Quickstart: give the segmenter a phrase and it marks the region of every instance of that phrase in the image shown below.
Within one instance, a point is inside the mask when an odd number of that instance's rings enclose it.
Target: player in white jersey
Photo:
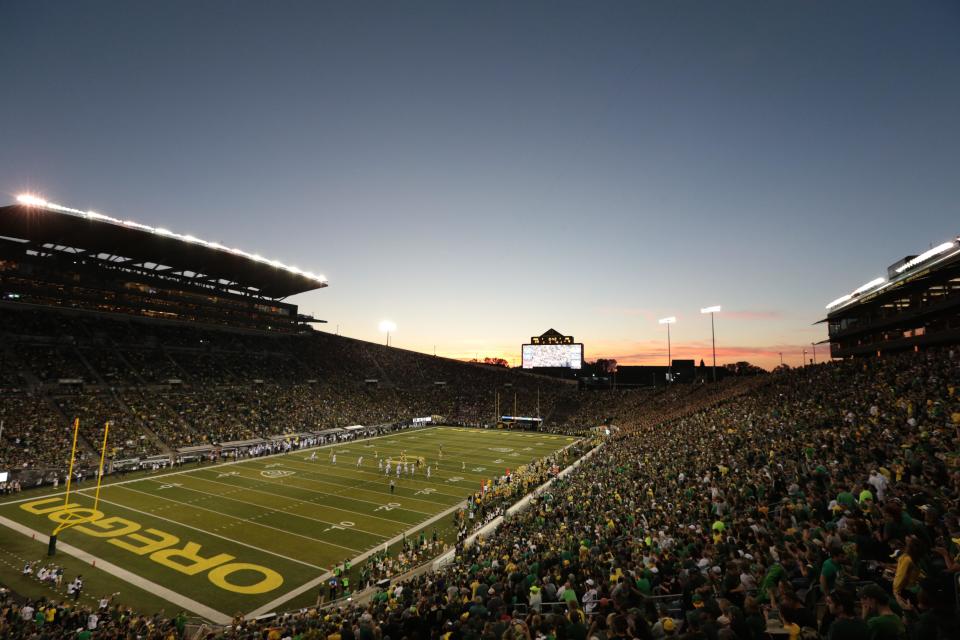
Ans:
[[[331,460],[333,465],[336,465],[337,457],[336,459],[336,454],[333,454]]]
[[[364,456],[360,456],[357,461],[357,465],[355,466],[359,467],[362,465],[363,457]]]
[[[426,473],[428,480],[431,476],[431,468],[428,464],[426,471]]]

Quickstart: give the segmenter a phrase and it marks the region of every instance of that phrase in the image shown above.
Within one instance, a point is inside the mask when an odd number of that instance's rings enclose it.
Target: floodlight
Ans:
[[[880,285],[885,283],[886,281],[883,277],[878,277],[866,283],[855,289],[853,293],[854,295],[858,294],[863,293]]]
[[[150,232],[161,236],[178,239],[187,242],[230,253],[265,264],[323,283],[328,282],[324,276],[302,271],[296,268],[288,266],[277,260],[270,260],[258,254],[251,254],[236,248],[228,248],[218,243],[209,242],[189,234],[180,234],[161,227],[154,227],[127,220],[122,220],[92,211],[85,211],[68,207],[51,202],[32,194],[19,194],[16,198],[19,203],[26,206],[39,207],[49,210],[94,220],[98,220]]]
[[[897,273],[901,273],[934,257],[949,250],[955,246],[955,242],[946,242],[924,252],[900,266],[896,269]]]
[[[845,294],[826,305],[826,309],[829,310],[844,303],[848,301],[853,297],[849,294]]]
[[[673,316],[669,317],[667,317],[659,319],[659,324],[671,324],[676,323],[677,319]]]
[[[396,330],[396,324],[392,321],[388,320],[384,320],[379,323],[379,329],[381,332],[388,333],[392,332]]]
[[[17,201],[21,203],[28,206],[46,206],[47,202],[43,199],[35,196],[31,194],[21,194],[17,196]]]
[[[721,305],[716,305],[711,307],[701,308],[700,312],[703,314],[714,313],[721,311]]]

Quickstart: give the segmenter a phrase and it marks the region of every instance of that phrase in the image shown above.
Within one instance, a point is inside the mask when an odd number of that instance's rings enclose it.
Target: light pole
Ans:
[[[396,330],[396,324],[389,320],[382,320],[379,325],[379,330],[386,334],[386,346],[390,346],[390,333]]]
[[[781,367],[782,367],[784,363],[783,360],[783,355],[782,351],[780,352],[779,353],[780,359],[780,363]]]
[[[813,349],[813,364],[816,364],[816,343],[812,342],[811,344]]]
[[[802,366],[807,366],[806,356],[806,352],[805,347],[802,351]]]
[[[711,332],[712,344],[713,366],[713,381],[715,384],[717,380],[716,375],[716,358],[715,341],[714,318],[714,314],[721,311],[721,305],[710,306],[712,307],[701,308],[701,314],[709,314],[711,318]]]
[[[668,381],[672,384],[672,355],[671,350],[670,327],[671,324],[676,323],[676,317],[672,316],[671,317],[667,317],[659,319],[659,324],[663,324],[667,325],[668,360]]]

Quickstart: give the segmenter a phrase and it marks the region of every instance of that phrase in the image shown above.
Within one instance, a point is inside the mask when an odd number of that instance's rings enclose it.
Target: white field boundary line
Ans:
[[[279,464],[280,466],[301,471],[308,474],[324,477],[334,477],[349,478],[368,483],[372,483],[376,480],[364,480],[364,476],[332,476],[311,465],[301,467],[302,463],[289,460]],[[419,476],[403,473],[399,478],[407,482],[438,486],[452,486],[444,481],[437,482],[431,479],[426,479],[425,471],[421,471]],[[352,467],[345,467],[348,472],[355,474],[373,475],[378,480],[387,481],[398,478],[392,471],[390,475],[385,474],[383,470],[378,471],[369,471]],[[451,497],[459,497],[459,495],[448,494],[438,491],[436,492]],[[373,493],[385,493],[378,490],[364,489]],[[338,467],[325,467],[330,470]],[[343,488],[348,485],[339,485]],[[292,462],[298,466],[291,465]],[[450,474],[451,477],[457,474]]]
[[[61,541],[57,547],[72,555],[87,561],[97,561],[104,570],[129,583],[139,586],[218,624],[227,624],[232,618],[200,603],[180,595],[161,586]],[[397,432],[343,443],[334,443],[251,458],[247,458],[131,479],[103,484],[104,488],[193,473],[203,470],[220,469],[224,467],[291,455],[316,450],[350,446],[369,441],[395,437],[406,437],[423,432],[453,428],[440,425]],[[323,567],[261,548],[153,513],[101,498],[103,502],[147,516],[156,518],[274,556],[321,571],[326,573],[259,608],[259,615],[329,579],[333,575]],[[467,503],[465,499],[458,503],[407,530],[382,544],[389,546],[452,513]],[[35,536],[39,539],[48,540],[47,536],[0,515],[0,523],[25,535]],[[61,491],[0,502],[0,506],[9,505],[65,495],[65,491]],[[379,543],[351,561],[354,565],[361,562],[381,548]],[[77,489],[78,494],[90,499],[85,493],[95,488]],[[564,449],[580,441],[576,440]],[[486,434],[486,429],[478,432]]]
[[[338,508],[312,501],[294,497],[286,494],[262,490],[231,483],[225,483],[200,477],[195,479],[207,482],[223,485],[240,491],[247,492],[260,493],[277,498],[288,500],[309,505],[315,508],[340,510],[375,519],[381,520],[395,524],[403,525],[408,524],[402,521],[366,514],[362,512],[354,511]],[[344,497],[339,494],[320,492],[302,487],[298,487],[293,485],[279,485],[302,491],[314,493],[330,497]],[[232,499],[250,505],[273,510],[268,507],[234,499]],[[201,491],[180,484],[179,488],[195,491],[202,493]],[[382,537],[386,537],[381,534],[355,529],[359,531]],[[326,521],[318,520],[327,524],[339,524],[337,523],[327,523]],[[238,476],[242,478],[247,478],[244,476]]]
[[[96,566],[95,568],[177,605],[217,624],[225,625],[231,621],[232,617],[151,581],[71,545],[60,541],[56,549]],[[49,544],[49,537],[41,533],[0,515],[0,524],[29,537],[32,537],[44,544]]]
[[[197,505],[127,487],[123,487],[124,490],[130,491],[151,497],[159,498],[192,509],[197,509],[215,514],[243,523],[272,530],[320,544],[335,547],[349,551],[357,552],[356,549],[328,542],[302,534],[297,533],[269,525],[253,521],[253,520],[236,516]],[[196,528],[198,530],[215,536],[222,537],[212,531]],[[322,569],[322,567],[311,565],[313,568]],[[274,553],[274,555],[285,557],[278,554]],[[100,501],[105,501],[102,497]],[[308,563],[301,562],[303,565]]]
[[[556,479],[567,476],[584,461],[592,456],[603,447],[603,442],[578,458],[552,478],[532,490],[506,510],[505,514],[509,516],[525,509],[534,498],[539,496],[551,486]],[[464,548],[470,547],[478,539],[486,536],[496,530],[504,520],[504,516],[498,516],[475,531],[464,540]],[[454,558],[455,548],[435,557],[425,564],[433,563],[433,568],[436,570],[449,563]],[[578,440],[565,446],[562,450],[566,450],[582,440]]]
[[[404,472],[398,477],[412,483],[420,483],[437,486],[452,486],[446,482],[446,478],[470,476],[474,480],[486,479],[499,473],[498,466],[493,461],[474,457],[466,469],[452,469],[434,470],[431,477],[427,478],[425,470],[421,470],[416,476]],[[343,469],[353,474],[371,475],[377,478],[391,479],[396,475],[391,466],[391,474],[387,475],[382,469],[372,470],[362,467],[358,468],[354,465],[334,466],[326,464],[321,466],[295,460],[288,460],[280,465],[298,469],[328,477],[332,477],[323,470]],[[547,456],[562,450],[562,448],[555,448],[538,455],[532,455],[525,459],[518,458],[513,461],[517,466],[529,464],[529,459],[540,460]],[[484,466],[485,472],[475,472],[470,469],[479,466]],[[493,458],[497,454],[493,454],[489,457]],[[345,476],[331,476],[335,477],[347,477]],[[502,453],[498,455],[510,455]]]
[[[231,497],[227,493],[219,494],[201,490],[183,485],[179,485],[178,489],[198,493],[228,501],[240,503],[258,509],[285,515],[327,525],[338,525],[339,523],[329,521],[288,510],[275,508]],[[316,508],[323,508],[323,505],[297,499],[261,491],[224,483],[217,483],[255,493],[262,493],[278,498],[282,498],[310,505]],[[374,536],[380,538],[385,538],[385,535],[353,527],[349,530]],[[188,506],[194,505],[177,500],[175,501]]]
[[[301,453],[338,447],[355,446],[363,442],[395,437],[416,437],[412,435],[430,431],[447,429],[454,430],[470,430],[485,434],[494,431],[485,429],[453,427],[441,425],[428,427],[401,430],[397,432],[341,443],[335,443],[271,454],[249,458],[234,460],[162,473],[125,480],[116,481],[103,484],[103,488],[128,484],[166,477],[193,473],[204,470],[220,469],[224,467],[241,464],[252,463],[262,460],[294,455]],[[50,493],[35,495],[30,497],[13,500],[0,501],[0,506],[19,503],[51,497],[63,496],[66,491],[57,491]],[[541,436],[541,438],[548,438],[552,436]],[[531,434],[527,437],[538,437]]]
[[[327,478],[343,478],[348,476],[340,475],[332,475],[328,472],[334,469],[342,469],[349,474],[363,474],[386,480],[393,479],[394,473],[388,475],[381,470],[373,471],[365,468],[348,465],[334,467],[329,465],[314,465],[303,461],[287,459],[281,466],[303,471],[307,473]],[[427,478],[423,470],[418,477],[405,473],[398,477],[408,483],[416,483],[430,485],[437,487],[450,487],[457,486],[439,478],[445,478],[470,476],[476,479],[486,479],[491,477],[492,473],[476,472],[470,470],[453,468],[453,470],[438,470],[432,475],[439,479]],[[535,460],[540,460],[547,456],[565,449],[566,447],[551,448],[542,454],[529,456]],[[471,466],[492,465],[496,463],[486,460],[486,453],[484,458],[471,458]],[[438,490],[437,493],[451,497],[459,497],[459,494],[448,494]],[[523,465],[529,463],[518,459],[512,462]],[[371,492],[385,494],[386,492],[368,489],[363,490]],[[316,482],[331,483],[324,479]],[[497,452],[488,456],[493,457]],[[510,454],[500,453],[501,456]]]
[[[273,491],[267,491],[228,482],[221,482],[218,480],[213,480],[205,476],[195,476],[195,479],[216,484],[221,484],[226,487],[241,488],[246,491],[251,491],[255,493],[262,493],[271,496],[283,498],[317,506],[317,503]],[[274,486],[287,487],[300,491],[305,491],[313,493],[322,493],[325,495],[354,500],[350,496],[342,493],[338,493],[318,492],[313,489],[309,489],[292,484],[280,484],[246,476],[237,475],[232,477],[240,478],[250,481],[260,486],[269,487],[276,487]],[[371,484],[374,480],[365,480],[357,478],[359,484],[351,485],[340,485],[344,491],[352,492],[356,490],[367,491],[371,491],[367,489],[361,487],[366,484]],[[437,502],[408,496],[399,493],[395,494],[390,493],[383,495],[388,495],[392,498],[403,498],[433,505]],[[439,494],[451,498],[460,498],[461,494],[453,495],[437,491],[433,491],[429,495],[435,495]],[[301,475],[300,480],[310,480]],[[371,502],[371,504],[383,504],[376,502]],[[155,482],[164,482],[161,480],[155,480]],[[288,478],[277,478],[283,480]]]
[[[280,478],[278,479],[268,479],[266,483],[282,486],[286,486],[314,492],[329,496],[337,496],[355,502],[359,502],[379,506],[384,503],[347,496],[349,495],[338,494],[331,491],[321,491],[308,489],[305,487],[297,487],[297,485],[283,483],[279,481],[287,478]],[[322,485],[331,485],[342,490],[348,491],[354,487],[346,485],[309,478],[302,475],[298,477],[290,477],[291,480],[300,480]],[[431,512],[424,512],[410,508],[403,508],[402,510],[407,511],[421,515],[429,516]],[[241,475],[238,477],[259,482],[264,482],[258,478]],[[383,492],[384,497],[387,498],[390,494]],[[355,513],[360,513],[346,509],[343,509]],[[362,481],[359,477],[357,480]]]
[[[264,553],[271,555],[318,570],[325,570],[325,567],[319,566],[274,552],[225,536],[197,527],[168,518],[151,512],[145,511],[120,503],[115,502],[101,497],[99,501],[109,504],[144,515],[166,521],[179,526],[190,529],[215,537]],[[91,496],[78,492],[78,494],[88,499],[93,500]]]
[[[153,475],[102,484],[102,488],[117,486],[159,478],[192,473],[202,470],[217,469],[229,466],[248,463],[270,458],[280,457],[302,452],[307,452],[317,449],[324,449],[372,440],[400,436],[432,430],[446,428],[441,426],[436,426],[417,429],[409,429],[394,433],[357,440],[346,443],[329,444],[320,446],[294,450],[250,458],[246,458],[175,471],[171,471]],[[0,501],[1,506],[46,498],[64,496],[65,490],[51,493],[7,501]]]
[[[464,500],[435,515],[386,541],[382,542],[351,560],[351,565],[358,565],[383,547],[389,546],[401,541],[407,536],[411,536],[417,531],[447,517],[465,505],[468,501]],[[315,587],[333,576],[332,572],[328,572],[267,603],[246,616],[250,618],[268,613],[281,604]]]
[[[291,488],[300,491],[317,494],[328,498],[335,497],[349,499],[349,497],[341,494],[330,491],[322,491],[318,490],[291,484],[284,484],[279,482],[265,481],[245,476],[236,476],[244,479],[262,483],[268,486],[273,485]],[[348,513],[402,525],[409,524],[402,521],[369,514],[362,512],[335,506],[329,504],[315,503],[308,501],[303,501],[309,504],[322,507],[326,509]],[[432,514],[400,507],[398,510],[428,516]],[[247,488],[230,482],[230,486],[237,488]],[[281,493],[276,493],[280,497],[290,498],[288,496]],[[381,506],[385,503],[369,502]],[[138,491],[123,486],[122,488],[133,491]],[[300,478],[309,482],[310,480],[306,478]]]
[[[247,618],[251,618],[272,612],[276,607],[305,592],[314,588],[331,577],[333,572],[328,572],[309,581],[285,594],[278,597],[247,614]],[[450,515],[467,504],[467,498],[459,503],[439,513],[425,521],[407,530],[382,544],[387,547],[401,541],[407,536],[411,536],[419,530],[428,526],[441,519]],[[380,544],[351,560],[351,565],[358,565],[380,549]],[[580,441],[579,438],[560,450],[567,449]]]
[[[395,520],[381,516],[375,516],[370,514],[334,506],[293,497],[283,493],[265,491],[227,482],[219,482],[198,477],[197,479],[206,482],[211,482],[236,489],[240,489],[244,491],[251,491],[255,493],[261,493],[275,497],[296,502],[301,502],[316,508],[338,511],[343,511],[376,520],[381,520],[394,524],[405,525],[410,524],[401,520]],[[281,487],[289,487],[298,491],[305,491],[309,493],[315,493],[321,496],[343,498],[350,500],[351,498],[338,493],[332,493],[325,491],[318,491],[315,489],[308,489],[305,487],[301,487],[290,484],[280,484]],[[263,509],[277,510],[250,502],[243,500],[232,499],[238,502],[243,502],[247,504],[259,506]],[[355,530],[384,538],[384,535],[370,531],[364,531],[360,528]],[[180,488],[201,493],[205,493],[196,489],[192,489],[182,484]],[[244,476],[238,476],[238,477],[251,480],[254,482],[259,482],[251,478]],[[322,520],[323,524],[338,524]],[[381,506],[386,503],[371,502],[370,504],[378,504]],[[412,509],[402,509],[401,507],[400,511],[412,511]],[[260,483],[270,487],[271,483]],[[130,491],[136,491],[136,489],[127,489]],[[279,510],[283,513],[288,513],[281,509]],[[412,513],[422,513],[419,510]],[[427,512],[422,515],[430,515]],[[314,521],[315,518],[308,518]],[[403,496],[394,496],[398,498]],[[221,495],[219,494],[210,494],[213,495]]]
[[[459,462],[466,462],[470,464],[476,464],[487,463],[484,458],[505,456],[518,458],[523,456],[513,456],[512,453],[523,451],[519,445],[528,445],[527,448],[533,450],[531,444],[539,448],[555,451],[562,448],[563,442],[541,442],[531,443],[525,440],[508,442],[519,448],[508,447],[508,451],[498,451],[501,447],[484,447],[473,438],[471,443],[465,443],[461,446],[449,446],[444,451],[445,455],[443,459],[439,459],[433,449],[418,442],[407,445],[408,458],[419,458],[430,459],[429,464],[435,466],[444,462],[444,469],[450,469],[452,464]],[[399,455],[394,452],[389,454],[385,452],[377,457],[378,452],[374,450],[375,456],[371,457],[367,451],[362,450],[358,451],[356,446],[346,442],[334,453],[344,457],[348,465],[361,457],[372,462],[378,459],[389,460],[393,463],[399,462]],[[480,436],[493,437],[494,433],[477,432]],[[374,445],[364,445],[360,449],[366,449]]]

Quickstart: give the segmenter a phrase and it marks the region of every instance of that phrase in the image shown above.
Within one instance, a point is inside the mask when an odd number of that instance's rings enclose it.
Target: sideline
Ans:
[[[433,516],[428,519],[417,524],[390,539],[380,543],[351,560],[351,565],[358,565],[370,556],[379,551],[381,547],[388,547],[401,541],[406,537],[411,537],[418,531],[452,514],[467,505],[467,499],[464,500]],[[328,572],[294,589],[286,594],[280,596],[253,611],[247,614],[247,618],[253,618],[270,612],[279,605],[317,586],[332,577],[334,573]]]
[[[290,455],[301,452],[324,449],[331,447],[340,447],[355,443],[412,433],[418,433],[434,429],[447,428],[443,426],[433,426],[416,429],[404,429],[393,433],[350,441],[346,443],[335,443],[271,454],[215,463],[153,475],[146,475],[128,480],[123,480],[102,484],[102,488],[115,486],[178,475],[192,473],[202,470],[217,469],[228,466],[246,463],[258,460]],[[16,500],[0,501],[0,507],[5,505],[14,504],[51,497],[64,496],[65,490],[41,495],[37,495]],[[84,491],[89,489],[85,488],[76,491]],[[96,487],[89,487],[90,491]]]
[[[86,562],[115,577],[163,598],[168,601],[205,618],[217,624],[226,625],[233,619],[225,614],[184,596],[177,592],[160,585],[107,561],[103,560],[65,542],[60,541],[57,546],[58,551],[64,552]],[[0,515],[0,524],[5,526],[26,536],[30,536],[44,544],[49,544],[49,537],[41,533]]]
[[[591,457],[604,446],[605,442],[603,442],[590,450],[561,471],[555,477],[551,478],[531,491],[505,511],[506,516],[511,516],[527,508],[532,500],[542,494],[553,484],[556,479],[566,477],[585,460]],[[505,521],[505,516],[501,515],[493,519],[474,532],[464,540],[464,548],[469,548],[479,539],[486,537],[495,531]],[[450,550],[434,558],[432,569],[436,571],[450,563],[455,557],[455,548]],[[565,449],[571,447],[577,442],[569,444]]]
[[[316,587],[333,576],[333,572],[328,572],[278,597],[255,610],[247,614],[247,619],[273,613],[276,607],[309,590]],[[459,503],[414,526],[410,529],[381,544],[387,547],[401,541],[406,537],[411,537],[418,531],[466,506],[467,502],[466,498]],[[583,459],[591,456],[603,446],[601,444],[580,457],[558,474],[558,478],[569,474]],[[441,559],[455,555],[455,547],[425,562],[422,566],[433,565],[434,569],[439,568]],[[351,565],[357,566],[380,549],[380,544],[351,560]],[[552,478],[528,494],[525,499],[541,492],[553,482]],[[583,438],[577,438],[574,442],[570,443],[558,451],[566,450],[581,442]],[[504,519],[501,515],[496,521],[498,525]],[[471,535],[470,539],[476,538],[479,531]],[[400,579],[398,575],[390,580]]]

